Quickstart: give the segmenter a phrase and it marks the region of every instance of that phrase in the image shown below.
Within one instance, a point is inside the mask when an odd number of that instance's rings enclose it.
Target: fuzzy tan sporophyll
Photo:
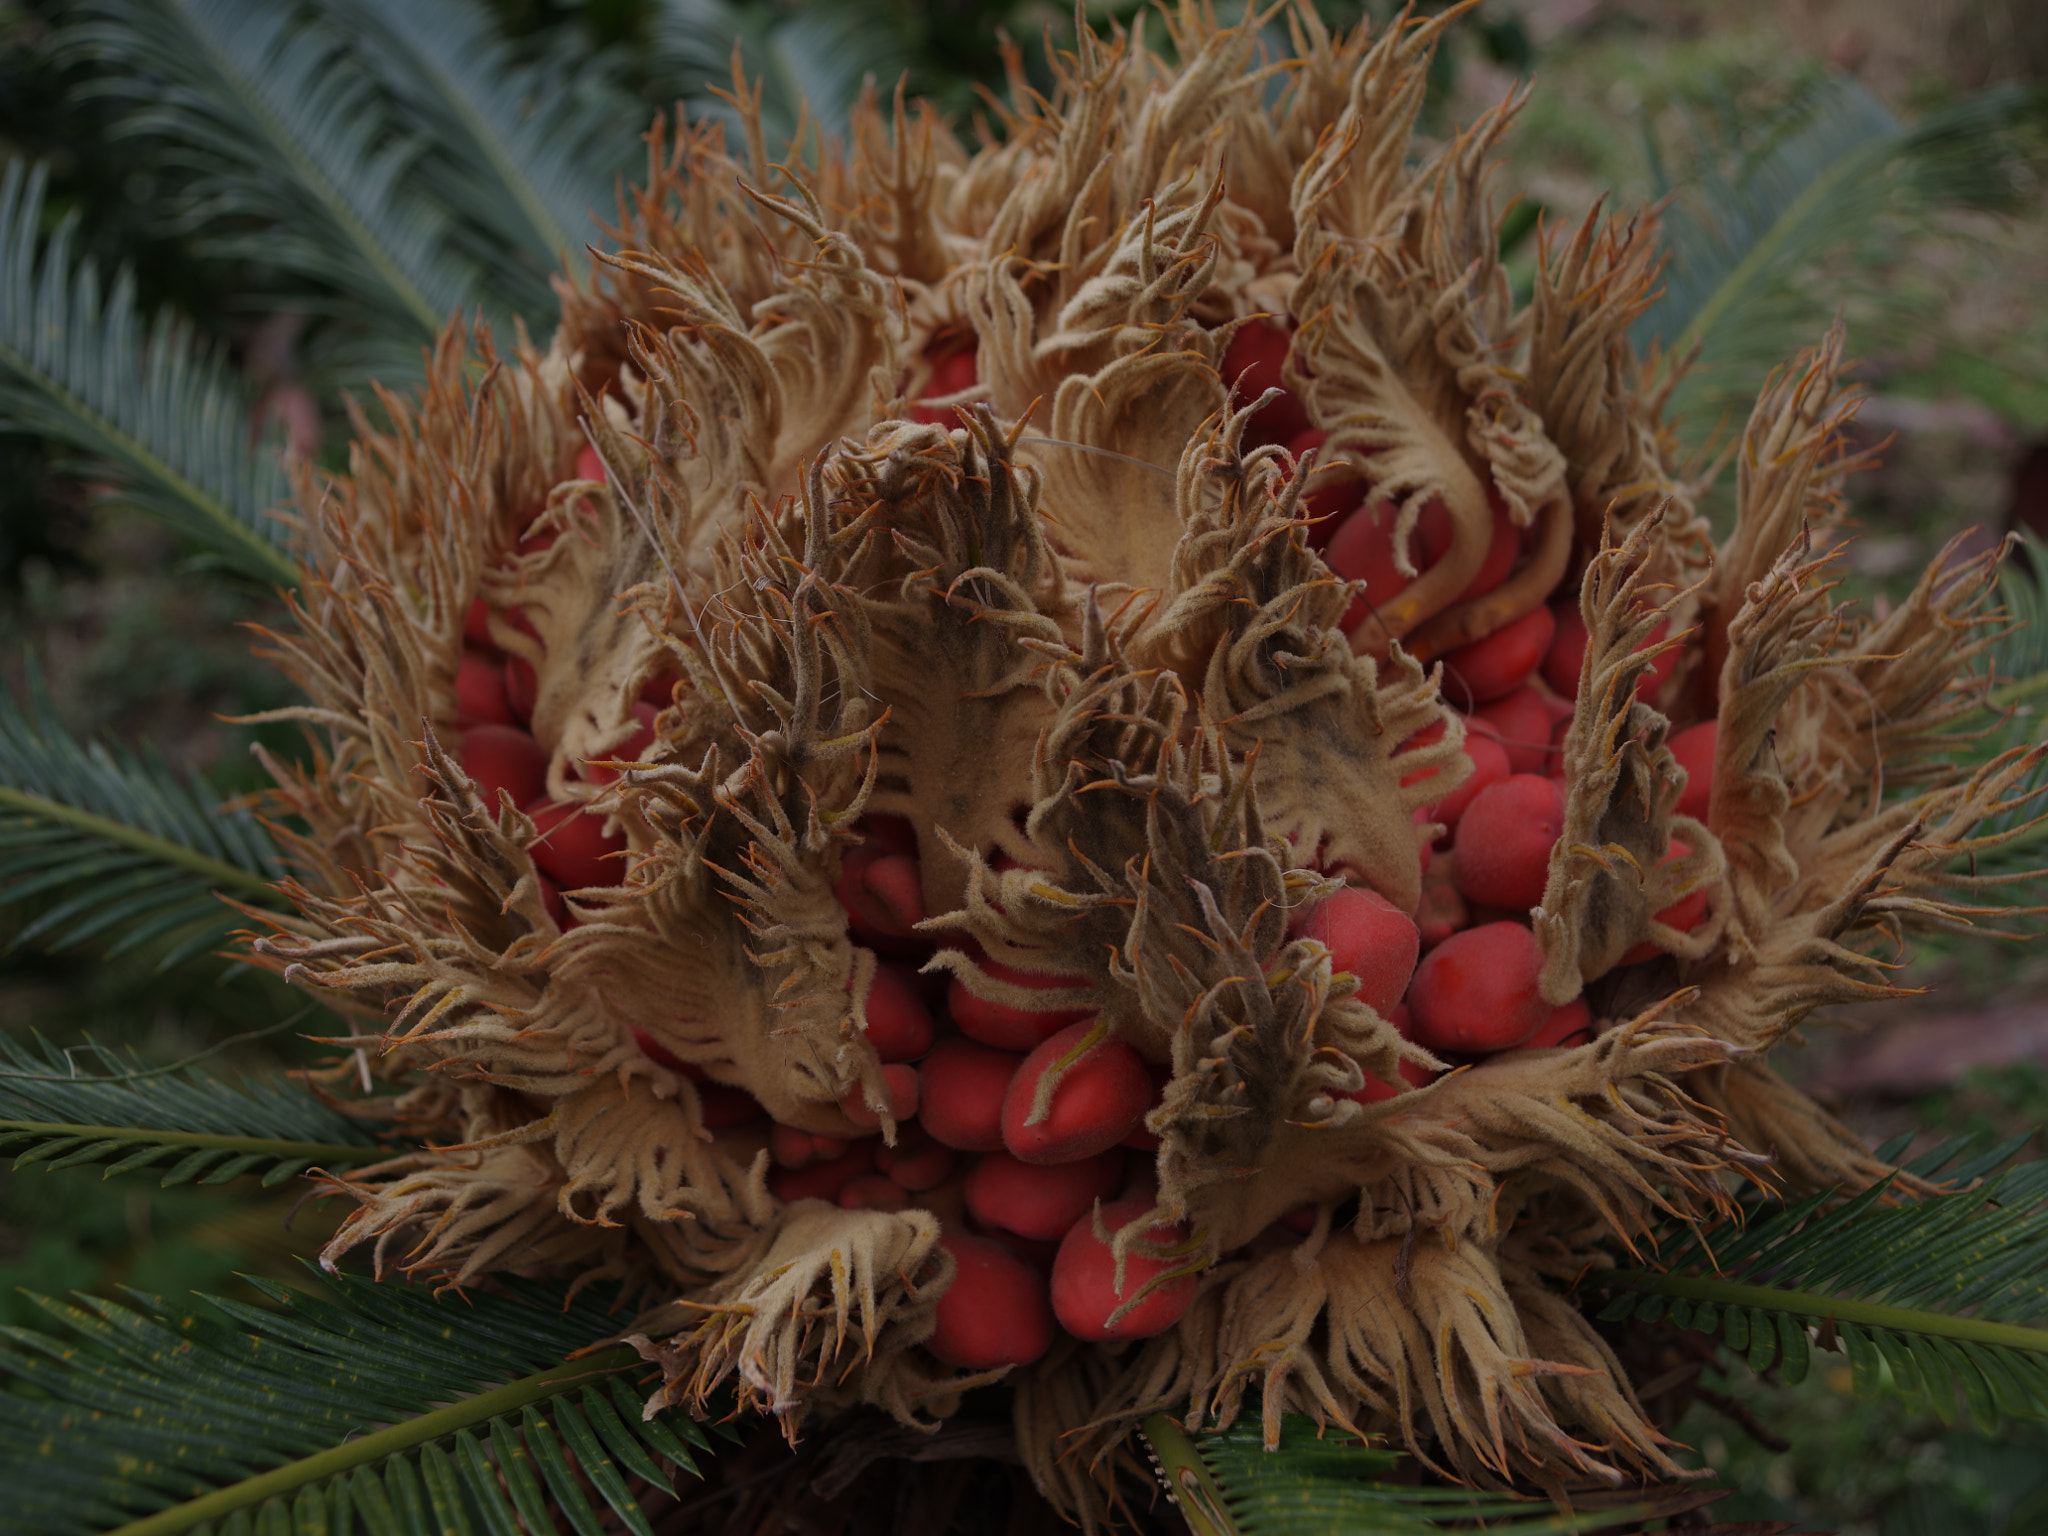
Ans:
[[[1028,1465],[1049,1497],[1089,1523],[1105,1519],[1101,1460],[1156,1407],[1226,1422],[1247,1402],[1386,1433],[1460,1478],[1564,1487],[1678,1473],[1613,1355],[1565,1295],[1647,1226],[1725,1210],[1736,1179],[1862,1187],[1887,1172],[1764,1059],[1816,1006],[1888,991],[1874,943],[1972,917],[1955,858],[2015,796],[2032,754],[1959,776],[1947,751],[1980,701],[1995,559],[1939,565],[1882,620],[1835,603],[1828,569],[1849,413],[1837,335],[1775,377],[1740,443],[1735,531],[1715,549],[1625,339],[1654,279],[1651,224],[1599,214],[1546,241],[1531,303],[1511,303],[1483,178],[1514,101],[1416,160],[1410,140],[1440,19],[1335,37],[1300,5],[1288,59],[1189,8],[1172,17],[1173,66],[1132,35],[1082,36],[1049,97],[1016,82],[994,137],[971,153],[923,106],[862,107],[848,149],[793,168],[704,124],[654,134],[648,182],[545,353],[449,331],[423,390],[360,419],[349,475],[304,485],[308,574],[276,657],[307,693],[318,762],[280,775],[299,909],[255,954],[348,1011],[413,1152],[331,1183],[359,1203],[330,1248],[458,1284],[507,1269],[625,1278],[647,1302],[634,1336],[685,1406],[725,1385],[790,1428],[859,1402],[928,1425],[979,1383],[1007,1380]]]

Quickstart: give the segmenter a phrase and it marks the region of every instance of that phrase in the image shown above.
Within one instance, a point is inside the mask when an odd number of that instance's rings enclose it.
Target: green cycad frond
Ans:
[[[2000,599],[2006,615],[2005,629],[1988,650],[1981,664],[1993,682],[1986,699],[1988,708],[1975,739],[1958,742],[1957,762],[1963,769],[1975,768],[2012,749],[2030,747],[2048,737],[2042,722],[2048,711],[2048,599],[2038,578],[2017,562],[2009,562],[2000,573]],[[1979,880],[1974,897],[1989,909],[2031,909],[2040,899],[2039,881],[2028,879],[2048,863],[2048,820],[2042,820],[2040,799],[2048,798],[2048,763],[2043,763],[2015,790],[2015,806],[1980,823],[1975,840],[2005,839],[1972,852],[1958,868]]]
[[[1867,239],[1887,213],[1919,211],[1943,203],[1996,208],[2016,192],[2010,130],[2028,102],[2024,92],[2000,88],[1960,98],[1905,126],[1863,87],[1845,78],[1827,78],[1801,94],[1772,120],[1750,124],[1745,143],[1717,145],[1719,162],[1682,186],[1657,189],[1678,194],[1664,221],[1669,253],[1661,296],[1637,322],[1633,338],[1639,349],[1657,342],[1667,357],[1682,357],[1699,345],[1699,360],[1679,384],[1672,403],[1694,437],[1738,421],[1772,366],[1783,359],[1788,337],[1816,337],[1845,300],[1838,280],[1816,295],[1798,282],[1821,256]],[[1875,302],[1880,295],[1859,292],[1852,297]]]
[[[602,235],[596,215],[610,211],[617,178],[630,172],[645,111],[617,88],[604,61],[569,44],[569,29],[558,29],[542,66],[520,66],[487,10],[466,0],[323,0],[322,10],[360,39],[356,50],[364,65],[398,98],[412,124],[431,135],[432,145],[420,167],[436,193],[483,232],[475,253],[491,272],[492,284],[537,326],[555,306],[547,279],[565,261],[580,269],[584,246]]]
[[[108,936],[115,956],[158,941],[170,943],[162,965],[178,963],[219,943],[234,917],[218,895],[269,901],[282,870],[275,844],[249,808],[219,801],[196,776],[181,777],[159,761],[76,740],[60,722],[38,677],[32,675],[26,709],[0,691],[0,903],[54,899],[14,940],[69,946]]]
[[[1658,1271],[1626,1271],[1592,1277],[1588,1283],[1616,1291],[1601,1317],[1664,1320],[1720,1336],[1759,1371],[1776,1364],[1791,1382],[1803,1378],[1810,1361],[1810,1329],[1839,1341],[1851,1361],[1858,1393],[1900,1395],[1917,1408],[1954,1420],[1959,1394],[1987,1430],[2006,1418],[2048,1418],[2048,1206],[2048,1161],[2021,1165],[1972,1190],[1889,1205],[1886,1184],[1832,1208],[1828,1193],[1752,1215],[1746,1223],[1685,1237],[1657,1256]],[[1947,1174],[1952,1181],[1967,1182],[2016,1150],[2012,1144]]]
[[[1447,1522],[1487,1521],[1486,1530],[1499,1536],[1523,1536],[1609,1526],[1634,1517],[1641,1511],[1605,1509],[1575,1517],[1557,1513],[1549,1503],[1449,1488],[1423,1488],[1382,1481],[1401,1459],[1400,1454],[1334,1432],[1325,1438],[1311,1419],[1283,1414],[1279,1447],[1268,1452],[1257,1415],[1245,1414],[1227,1431],[1189,1435],[1162,1413],[1147,1419],[1142,1431],[1160,1477],[1195,1536],[1436,1536]]]
[[[420,193],[413,173],[421,146],[395,132],[373,83],[354,65],[342,40],[292,7],[255,0],[87,0],[58,38],[58,56],[95,67],[84,89],[130,103],[124,131],[160,137],[191,181],[185,220],[210,246],[297,274],[341,295],[361,325],[388,343],[393,358],[417,372],[419,346],[480,297],[474,270],[452,250],[450,216]]]
[[[659,88],[688,99],[697,114],[737,122],[731,108],[710,93],[731,88],[733,55],[736,47],[750,87],[758,85],[762,94],[762,121],[769,153],[776,156],[795,135],[807,103],[810,123],[828,133],[843,132],[849,113],[869,76],[888,89],[908,65],[908,50],[897,22],[887,9],[868,0],[783,11],[771,5],[720,0],[661,0],[655,15],[652,39],[652,72]]]
[[[281,545],[285,527],[267,513],[286,499],[286,479],[273,445],[250,447],[247,403],[230,369],[198,343],[190,328],[167,313],[146,330],[136,311],[133,278],[122,273],[104,299],[94,264],[72,256],[73,221],[62,222],[38,254],[46,172],[14,161],[0,173],[0,427],[35,433],[84,460],[87,474],[115,477],[125,499],[165,521],[235,569],[266,582],[295,582],[296,564]]]
[[[89,1043],[62,1050],[44,1041],[39,1050],[0,1036],[0,1146],[14,1155],[17,1167],[37,1162],[52,1170],[85,1165],[105,1166],[106,1176],[145,1169],[161,1173],[164,1187],[195,1181],[216,1185],[244,1175],[260,1175],[265,1186],[277,1184],[310,1167],[358,1166],[390,1156],[358,1124],[317,1099],[299,1082],[279,1075],[229,1083],[189,1062],[165,1068],[147,1069],[138,1058]],[[93,1057],[96,1066],[81,1066],[80,1056]]]
[[[556,1532],[550,1504],[580,1533],[600,1529],[592,1489],[628,1530],[652,1536],[634,1488],[672,1481],[661,1463],[694,1473],[692,1451],[710,1448],[700,1427],[671,1413],[643,1422],[643,1395],[628,1383],[646,1368],[630,1347],[616,1346],[564,1365],[564,1356],[616,1333],[623,1322],[589,1293],[565,1305],[561,1289],[513,1281],[500,1293],[436,1300],[421,1292],[341,1275],[326,1280],[338,1299],[321,1303],[255,1279],[277,1312],[207,1296],[176,1306],[142,1295],[134,1308],[99,1299],[40,1303],[61,1323],[68,1337],[8,1328],[0,1365],[19,1385],[0,1396],[0,1485],[9,1489],[10,1529],[24,1536],[79,1536],[116,1529],[129,1536],[216,1529],[274,1532],[417,1531]]]

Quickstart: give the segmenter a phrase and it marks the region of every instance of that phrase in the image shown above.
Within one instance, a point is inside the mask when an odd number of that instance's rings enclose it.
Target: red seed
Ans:
[[[742,1124],[765,1117],[767,1111],[752,1095],[737,1087],[705,1081],[697,1086],[705,1129],[716,1130]]]
[[[920,1065],[922,1124],[938,1142],[962,1151],[995,1151],[1003,1146],[1002,1107],[1009,1083],[1025,1059],[1021,1054],[999,1050],[959,1037],[940,1040]]]
[[[915,858],[886,852],[877,844],[871,843],[852,848],[844,857],[841,875],[834,887],[835,895],[848,914],[850,931],[863,940],[902,940],[914,937],[915,924],[925,919],[920,870]]]
[[[1150,1258],[1134,1253],[1126,1259],[1123,1288],[1116,1286],[1116,1262],[1109,1246],[1095,1236],[1093,1213],[1078,1220],[1062,1242],[1052,1272],[1052,1308],[1067,1330],[1088,1343],[1151,1337],[1172,1326],[1185,1312],[1194,1296],[1194,1276],[1185,1274],[1153,1290],[1113,1324],[1110,1319],[1120,1306],[1140,1293],[1151,1281],[1177,1267],[1179,1260]],[[1106,1229],[1114,1233],[1143,1217],[1151,1207],[1151,1200],[1140,1197],[1108,1204],[1100,1212]],[[1176,1224],[1154,1224],[1148,1234],[1152,1241],[1178,1244],[1186,1241],[1185,1229]]]
[[[601,785],[613,782],[620,777],[619,770],[601,765],[608,760],[635,762],[642,760],[655,742],[654,723],[658,712],[655,707],[643,701],[632,705],[631,713],[637,724],[636,730],[618,745],[603,752],[598,759],[585,762],[582,768],[582,777],[589,783]]]
[[[840,1156],[802,1168],[772,1169],[767,1176],[768,1189],[779,1201],[788,1202],[809,1198],[833,1202],[851,1179],[872,1171],[877,1140],[865,1139],[854,1143]]]
[[[1544,772],[1549,753],[1553,715],[1543,695],[1533,688],[1524,686],[1499,699],[1481,705],[1474,713],[1474,718],[1486,721],[1497,733],[1514,772],[1520,774]]]
[[[1583,999],[1574,1000],[1551,1010],[1548,1018],[1536,1034],[1524,1043],[1526,1048],[1574,1047],[1591,1041],[1591,1015],[1589,1007]]]
[[[913,1119],[917,1116],[920,1094],[920,1081],[916,1068],[900,1064],[888,1064],[881,1069],[887,1096],[890,1117],[899,1124]],[[840,1098],[840,1108],[856,1125],[869,1128],[879,1127],[881,1120],[879,1112],[868,1103],[865,1089],[857,1083]]]
[[[1539,606],[1485,637],[1445,655],[1444,697],[1457,704],[1483,703],[1504,697],[1523,685],[1536,671],[1550,645],[1555,621],[1550,610]]]
[[[948,984],[947,1007],[957,1027],[969,1037],[1006,1050],[1029,1051],[1070,1024],[1091,1016],[1086,1009],[1031,1011],[976,997],[956,974]],[[992,978],[1038,991],[1090,986],[1089,978],[1029,973],[983,958],[978,965]]]
[[[1254,402],[1268,389],[1288,389],[1282,371],[1290,349],[1292,327],[1255,318],[1237,329],[1227,344],[1220,367],[1223,381],[1234,390],[1233,402],[1238,408]],[[1299,399],[1290,391],[1250,419],[1247,435],[1263,443],[1286,443],[1313,427]]]
[[[1294,927],[1300,937],[1321,941],[1330,950],[1333,966],[1359,978],[1359,998],[1382,1015],[1405,994],[1417,960],[1420,940],[1415,922],[1374,890],[1353,886],[1334,893],[1302,917]]]
[[[1574,600],[1558,604],[1554,609],[1555,623],[1553,640],[1540,669],[1545,682],[1558,694],[1568,699],[1575,698],[1589,640],[1587,629],[1578,602]]]
[[[1468,1053],[1496,1052],[1522,1044],[1547,1022],[1551,1010],[1537,991],[1544,956],[1532,931],[1512,922],[1497,922],[1457,932],[1429,953],[1418,967],[1408,998],[1416,1040],[1432,1051]]]
[[[916,1062],[931,1048],[934,1035],[934,1022],[919,993],[913,974],[903,967],[879,964],[868,995],[866,1010],[866,1036],[884,1063]]]
[[[608,478],[603,460],[595,446],[586,443],[579,451],[570,478],[578,480],[604,481]]]
[[[1083,1160],[1052,1166],[1031,1165],[1001,1151],[983,1155],[969,1172],[964,1190],[969,1212],[980,1222],[1036,1240],[1057,1241],[1100,1200],[1113,1196],[1123,1184],[1124,1154],[1114,1149]]]
[[[1556,633],[1540,669],[1543,679],[1558,695],[1575,700],[1589,639],[1583,616],[1577,601],[1568,601],[1555,606]],[[1636,697],[1651,703],[1676,667],[1681,653],[1675,648],[1662,654],[1637,678]],[[1660,620],[1636,649],[1644,650],[1662,641],[1668,632],[1668,620]]]
[[[940,1361],[961,1369],[984,1370],[1028,1364],[1043,1355],[1053,1342],[1055,1327],[1045,1277],[997,1242],[964,1235],[950,1235],[939,1240],[956,1262],[955,1278],[936,1306],[933,1331],[925,1346]]]
[[[931,372],[919,398],[928,399],[952,395],[973,387],[978,382],[977,347],[971,343],[965,347],[940,354],[928,354]],[[959,424],[954,408],[913,405],[907,413],[910,420],[951,428]]]
[[[1467,926],[1471,917],[1466,904],[1451,882],[1452,869],[1446,868],[1425,878],[1416,920],[1422,947],[1425,951],[1441,943],[1451,935]]]
[[[495,649],[495,643],[490,630],[491,607],[479,596],[472,601],[465,613],[464,636],[465,641],[480,648]]]
[[[1547,879],[1551,849],[1563,829],[1566,797],[1553,780],[1537,775],[1515,773],[1482,791],[1463,814],[1454,877],[1460,895],[1483,906],[1526,910],[1541,901]]]
[[[504,666],[504,694],[509,708],[516,722],[523,724],[530,721],[537,701],[537,675],[532,664],[521,656],[508,656]]]
[[[539,836],[529,849],[536,865],[567,889],[608,888],[624,882],[626,861],[613,856],[625,847],[623,836],[604,833],[602,815],[582,813],[576,805],[543,799],[528,803],[523,810],[535,821]]]
[[[908,1192],[881,1174],[861,1174],[851,1179],[841,1188],[836,1201],[842,1208],[853,1210],[865,1209],[893,1212],[907,1209],[911,1203]]]
[[[510,794],[515,805],[524,805],[545,795],[549,755],[531,735],[514,727],[483,724],[470,727],[463,735],[460,757],[463,769],[472,778],[487,806],[497,807],[501,790]]]
[[[1507,752],[1492,733],[1474,730],[1468,733],[1463,749],[1472,764],[1472,771],[1464,783],[1434,807],[1433,817],[1446,826],[1445,842],[1454,842],[1457,828],[1473,800],[1485,789],[1509,776],[1512,771]]]
[[[680,680],[675,674],[664,670],[656,672],[641,684],[638,697],[640,702],[648,704],[658,711],[671,707],[674,701],[674,691]]]
[[[856,824],[868,844],[879,846],[883,852],[917,858],[919,854],[917,835],[913,824],[904,817],[870,812]]]
[[[1089,1019],[1065,1028],[1033,1050],[1013,1077],[1002,1106],[1003,1146],[1026,1163],[1047,1164],[1077,1161],[1110,1149],[1141,1124],[1150,1102],[1151,1082],[1142,1060],[1128,1044],[1106,1036],[1082,1048],[1097,1023]],[[1027,1125],[1041,1080],[1063,1057],[1079,1052],[1060,1075],[1045,1117]]]
[[[884,1147],[876,1152],[876,1167],[906,1190],[921,1191],[935,1187],[950,1178],[958,1162],[958,1153],[936,1141],[921,1125],[914,1123],[900,1127],[896,1147]]]
[[[1339,522],[1329,537],[1324,557],[1333,572],[1344,580],[1364,582],[1364,593],[1353,601],[1340,624],[1347,632],[1366,620],[1371,610],[1385,604],[1407,587],[1412,579],[1399,571],[1395,563],[1393,532],[1396,510],[1391,503],[1381,502],[1365,505]]]
[[[507,696],[503,666],[492,654],[466,648],[456,676],[456,692],[458,719],[464,723],[472,722],[510,726],[516,723]]]
[[[798,1128],[778,1123],[771,1128],[769,1139],[769,1150],[772,1162],[781,1168],[796,1169],[807,1167],[818,1160],[811,1134]]]
[[[1677,813],[1705,822],[1711,798],[1718,741],[1718,720],[1708,720],[1678,733],[1669,739],[1668,745],[1678,763],[1687,772],[1687,784],[1676,805]]]

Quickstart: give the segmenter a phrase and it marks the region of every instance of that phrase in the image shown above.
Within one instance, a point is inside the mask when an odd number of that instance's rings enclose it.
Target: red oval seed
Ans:
[[[1488,787],[1477,796],[1463,815],[1455,869],[1456,888],[1467,900],[1487,906],[1525,910],[1541,902],[1547,880],[1551,850],[1564,826],[1565,796],[1554,781],[1537,775],[1515,774]]]
[[[1132,1255],[1126,1260],[1123,1287],[1116,1286],[1116,1262],[1109,1246],[1095,1236],[1093,1213],[1078,1220],[1062,1242],[1051,1273],[1053,1310],[1067,1330],[1087,1342],[1151,1337],[1172,1326],[1184,1314],[1194,1295],[1194,1276],[1184,1275],[1157,1288],[1112,1324],[1112,1315],[1156,1278],[1176,1267],[1177,1261]],[[1114,1233],[1145,1216],[1152,1202],[1142,1197],[1107,1205],[1100,1211],[1106,1229]],[[1153,1241],[1177,1243],[1187,1240],[1182,1226],[1156,1223],[1148,1234]]]
[[[966,1235],[948,1235],[940,1243],[956,1260],[955,1278],[936,1306],[933,1331],[925,1345],[942,1362],[962,1369],[983,1370],[1028,1364],[1043,1355],[1054,1339],[1053,1315],[1044,1277],[998,1243]]]
[[[541,799],[526,805],[523,810],[533,819],[540,834],[529,850],[536,865],[567,889],[604,888],[622,884],[626,871],[625,861],[613,856],[626,847],[623,836],[605,833],[601,815],[583,813],[577,805]]]
[[[1541,1028],[1552,1011],[1537,992],[1544,956],[1534,933],[1516,923],[1497,922],[1455,933],[1428,954],[1418,968],[1408,999],[1416,1041],[1434,1052],[1485,1053],[1521,1045]]]
[[[881,1068],[887,1096],[890,1117],[899,1124],[914,1119],[917,1114],[920,1096],[920,1083],[917,1070],[909,1065],[889,1064]],[[880,1112],[867,1102],[866,1089],[856,1084],[841,1097],[840,1108],[856,1125],[869,1128],[880,1127]]]
[[[911,973],[900,967],[880,963],[870,988],[866,1008],[866,1036],[884,1063],[912,1062],[922,1057],[932,1046],[935,1024],[918,991]]]
[[[920,1065],[922,1125],[941,1143],[961,1151],[993,1151],[1003,1147],[1002,1108],[1006,1092],[1024,1057],[1017,1053],[1002,1051],[957,1036],[939,1041]]]
[[[545,749],[528,733],[511,726],[479,724],[464,731],[460,756],[463,769],[475,783],[487,806],[498,807],[500,791],[510,794],[514,805],[524,805],[545,795],[549,757]]]
[[[1092,1210],[1097,1201],[1114,1195],[1123,1183],[1123,1153],[1113,1150],[1082,1160],[1050,1167],[1028,1164],[1002,1151],[983,1155],[966,1177],[965,1193],[968,1209],[978,1221],[1033,1239],[1051,1241],[1061,1240],[1076,1221]]]
[[[1445,657],[1444,697],[1466,707],[1504,697],[1523,685],[1543,661],[1551,643],[1555,620],[1550,610],[1539,606],[1485,637],[1448,653]]]
[[[1416,963],[1420,940],[1415,922],[1378,893],[1361,887],[1348,887],[1333,894],[1301,918],[1295,928],[1300,937],[1321,941],[1330,951],[1334,967],[1358,977],[1360,999],[1381,1013],[1399,1002],[1406,991]]]
[[[1086,1020],[1064,1029],[1036,1048],[1019,1068],[1002,1103],[1002,1145],[1025,1162],[1043,1164],[1076,1161],[1110,1149],[1141,1124],[1150,1101],[1150,1079],[1142,1060],[1125,1042],[1105,1037],[1081,1049],[1096,1023]],[[1063,1058],[1079,1050],[1079,1055],[1062,1070],[1044,1116],[1029,1124],[1041,1079]]]
[[[1008,1050],[1029,1051],[1070,1024],[1090,1016],[1087,1010],[1031,1011],[975,996],[957,974],[949,982],[947,998],[948,1011],[961,1032],[980,1042]],[[1086,977],[1031,974],[985,958],[979,961],[980,968],[993,979],[1036,990],[1064,989],[1091,985]]]

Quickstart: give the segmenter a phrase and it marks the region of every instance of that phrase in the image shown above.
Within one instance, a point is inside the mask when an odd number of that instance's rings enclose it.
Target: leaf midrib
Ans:
[[[334,1162],[369,1162],[394,1156],[394,1148],[354,1144],[305,1142],[223,1134],[161,1130],[144,1127],[95,1125],[0,1119],[0,1135],[15,1133],[78,1137],[96,1140],[149,1143],[242,1153],[258,1153],[284,1159],[310,1159]],[[6,1076],[0,1073],[0,1089],[5,1087]]]
[[[597,1380],[644,1363],[631,1345],[618,1345],[578,1360],[531,1375],[245,1479],[108,1531],[102,1536],[170,1536],[356,1468],[412,1449],[533,1403],[557,1396],[583,1382]]]
[[[238,64],[217,45],[212,34],[193,18],[183,3],[177,9],[186,15],[188,28],[212,64],[218,78],[239,101],[304,190],[310,191],[351,244],[355,245],[392,294],[432,338],[440,330],[442,318],[359,217],[326,173],[306,152],[256,89],[251,88]]]
[[[45,820],[55,821],[108,842],[140,852],[217,884],[262,897],[274,896],[270,878],[113,819],[35,793],[0,785],[0,808],[11,808]]]
[[[260,535],[227,506],[94,407],[19,350],[0,341],[0,363],[16,374],[32,381],[45,397],[62,402],[69,412],[118,448],[116,453],[130,460],[129,474],[158,480],[239,546],[254,556],[260,567],[288,586],[295,586],[300,576],[294,559]]]
[[[1865,1326],[2048,1354],[2048,1330],[1855,1300],[1818,1293],[1747,1284],[1717,1278],[1681,1276],[1641,1271],[1613,1271],[1591,1278],[1590,1284],[1646,1291],[1692,1301],[1749,1307]]]
[[[1712,291],[1666,354],[1671,360],[1685,358],[1706,333],[1737,302],[1749,283],[1775,259],[1809,210],[1833,188],[1863,170],[1867,162],[1881,163],[1897,146],[1900,135],[1851,153],[1818,175],[1797,196]]]

